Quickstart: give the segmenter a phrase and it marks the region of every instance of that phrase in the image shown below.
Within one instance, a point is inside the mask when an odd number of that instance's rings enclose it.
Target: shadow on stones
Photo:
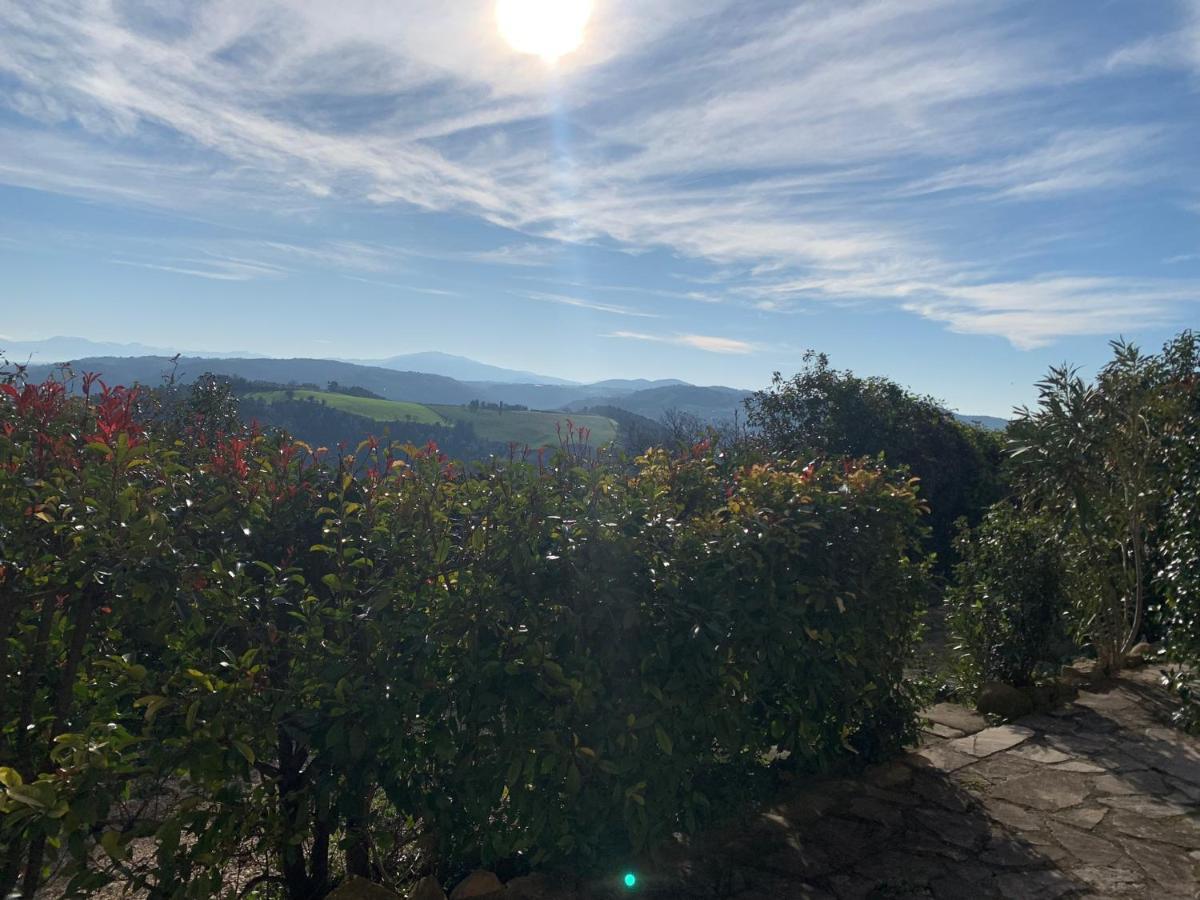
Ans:
[[[1200,757],[1194,740],[1169,725],[1171,706],[1163,690],[1155,686],[1122,680],[1094,685],[1082,693],[1076,703],[1055,715],[1037,717],[1038,742],[1105,769],[1108,777],[1102,785],[1102,793],[1117,796],[1136,795],[1193,808],[1200,799]],[[1165,807],[1161,819],[1175,813],[1173,807]]]
[[[645,872],[640,893],[645,897],[747,900],[754,898],[1054,898],[1071,896],[1180,898],[1200,896],[1200,743],[1166,726],[1171,700],[1148,674],[1089,686],[1067,708],[1019,720],[1034,734],[1027,740],[964,765],[959,753],[944,758],[949,774],[929,761],[943,759],[939,754],[915,755],[874,768],[855,778],[813,780],[798,786],[772,806],[731,826],[667,847]]]
[[[872,769],[860,778],[813,782],[754,818],[665,853],[645,883],[644,896],[658,898],[731,898],[735,900],[813,898],[1055,898],[1087,888],[1057,868],[1037,847],[991,817],[973,794],[939,771],[918,765],[922,760],[912,757]]]

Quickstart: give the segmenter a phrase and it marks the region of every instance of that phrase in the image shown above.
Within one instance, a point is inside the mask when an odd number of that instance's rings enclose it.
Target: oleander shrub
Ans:
[[[1180,696],[1181,706],[1177,714],[1177,720],[1191,732],[1200,732],[1200,683],[1196,680],[1200,667],[1200,381],[1193,374],[1186,384],[1188,396],[1178,421],[1168,434],[1166,442],[1166,461],[1171,480],[1165,516],[1162,562],[1159,580],[1164,596],[1164,628],[1167,647],[1171,660],[1182,666],[1171,675],[1171,682]]]
[[[948,624],[958,658],[960,683],[971,691],[986,682],[997,681],[1016,686],[1031,685],[1039,668],[1057,661],[1064,642],[1066,599],[1063,550],[1055,529],[1042,517],[1004,501],[993,506],[976,528],[970,529],[962,522],[957,544],[959,558],[953,586],[947,592]]]
[[[1162,566],[1169,507],[1182,485],[1171,464],[1171,443],[1183,425],[1200,364],[1200,352],[1193,334],[1185,331],[1168,342],[1160,353],[1148,354],[1126,341],[1112,341],[1112,357],[1089,383],[1069,366],[1054,367],[1038,385],[1039,401],[1035,408],[1021,410],[1009,430],[1012,440],[1012,467],[1022,505],[1041,512],[1058,526],[1071,577],[1069,619],[1076,639],[1094,649],[1103,670],[1119,670],[1128,651],[1151,632],[1163,627],[1159,620],[1164,596],[1154,574]]]
[[[587,449],[570,423],[561,453],[467,470],[430,447],[364,445],[334,454],[231,424],[227,399],[209,382],[171,411],[88,378],[75,398],[59,384],[5,384],[0,393],[0,820],[1,894],[20,882],[29,894],[46,877],[80,895],[113,881],[156,897],[321,896],[344,872],[398,884],[407,873],[505,861],[520,866],[594,862],[646,848],[672,831],[695,828],[735,789],[771,763],[803,772],[886,756],[913,736],[914,700],[902,676],[926,590],[922,515],[914,484],[865,462],[812,465],[729,456],[702,445],[678,456],[655,450],[627,465],[609,465]]]

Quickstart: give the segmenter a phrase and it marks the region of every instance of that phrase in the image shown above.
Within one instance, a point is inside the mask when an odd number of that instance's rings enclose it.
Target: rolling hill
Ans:
[[[313,385],[323,388],[331,382],[364,388],[386,399],[428,405],[460,406],[475,401],[525,406],[532,410],[578,410],[609,405],[657,421],[669,410],[678,410],[715,423],[727,422],[742,412],[747,391],[723,386],[697,386],[674,380],[612,379],[591,384],[578,384],[515,370],[503,369],[445,354],[412,354],[380,361],[380,365],[366,365],[330,359],[300,358],[293,359],[184,356],[175,363],[170,356],[152,354],[137,356],[90,356],[73,362],[75,372],[97,371],[110,383],[157,385],[169,374],[186,383],[206,372],[281,385]],[[447,360],[463,360],[464,371],[496,378],[532,377],[541,383],[494,380],[464,380],[424,371],[403,371],[389,366],[406,361],[416,366]],[[961,421],[991,430],[1003,429],[1008,422],[998,417],[953,413]],[[36,362],[29,366],[30,378],[41,379],[56,371],[55,366]],[[53,339],[45,344],[83,339]],[[114,345],[137,350],[139,345]],[[66,343],[54,345],[66,350]],[[84,343],[89,346],[115,346]]]
[[[558,426],[562,428],[562,436],[566,438],[568,417],[577,427],[588,427],[591,431],[589,442],[592,447],[599,447],[615,440],[617,435],[617,424],[611,418],[595,415],[572,415],[562,412],[516,410],[472,409],[468,406],[432,406],[432,410],[447,420],[470,423],[479,437],[486,440],[527,445],[532,448],[547,446],[557,447],[559,443]]]
[[[422,373],[396,371],[324,359],[271,359],[263,358],[245,359],[181,357],[175,367],[168,356],[86,358],[73,362],[75,372],[96,371],[109,383],[158,385],[173,371],[178,382],[187,383],[205,373],[230,376],[276,384],[314,384],[322,387],[332,381],[365,388],[387,399],[429,403],[458,404],[481,398],[478,390],[454,379]],[[30,366],[30,377],[41,378],[54,372],[54,366]]]
[[[253,393],[248,396],[269,402],[287,399],[308,400],[325,403],[349,413],[381,422],[414,421],[419,423],[440,425],[447,424],[447,419],[435,412],[430,407],[419,403],[361,397],[337,393],[309,390],[279,390]]]
[[[703,387],[685,384],[674,384],[626,393],[613,398],[593,396],[566,404],[571,410],[606,404],[612,404],[642,416],[657,420],[668,410],[672,409],[688,413],[706,421],[723,422],[734,420],[735,414],[744,417],[743,402],[750,392],[721,386]]]
[[[533,448],[559,445],[559,425],[566,434],[568,418],[578,427],[582,426],[591,429],[590,444],[595,447],[610,443],[617,438],[617,424],[611,418],[600,415],[571,415],[564,412],[477,408],[455,405],[429,405],[407,401],[397,401],[362,397],[332,392],[298,389],[252,392],[247,397],[270,404],[286,401],[310,401],[381,423],[415,422],[420,424],[451,426],[458,422],[470,425],[476,435],[484,441],[506,444],[512,443]]]

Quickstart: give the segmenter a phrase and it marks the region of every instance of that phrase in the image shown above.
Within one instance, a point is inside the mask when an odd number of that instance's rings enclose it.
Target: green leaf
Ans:
[[[666,755],[671,755],[673,751],[673,744],[670,737],[664,728],[659,724],[655,724],[655,736],[659,747]]]
[[[576,765],[573,763],[569,766],[565,782],[565,788],[567,793],[572,796],[578,794],[581,788],[581,773]]]
[[[120,861],[123,857],[123,849],[120,844],[120,832],[113,830],[108,830],[102,833],[99,843],[108,855],[115,861]]]
[[[55,805],[57,801],[56,793],[50,785],[39,782],[29,784],[7,785],[7,792],[9,797],[25,805],[38,809],[48,809]]]
[[[231,743],[246,760],[250,765],[254,765],[256,758],[253,750],[249,745],[242,741],[234,739]]]

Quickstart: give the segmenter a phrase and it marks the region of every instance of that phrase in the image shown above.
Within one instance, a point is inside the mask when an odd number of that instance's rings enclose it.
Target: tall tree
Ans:
[[[775,373],[771,387],[753,394],[747,401],[748,423],[774,452],[794,456],[857,457],[883,455],[888,464],[906,466],[920,481],[920,495],[930,507],[928,548],[938,553],[939,567],[945,570],[954,558],[955,521],[964,516],[973,524],[1001,494],[999,472],[1003,445],[995,435],[958,422],[932,397],[916,395],[883,376],[864,378],[832,368],[825,354],[807,351],[802,370],[788,380]]]

